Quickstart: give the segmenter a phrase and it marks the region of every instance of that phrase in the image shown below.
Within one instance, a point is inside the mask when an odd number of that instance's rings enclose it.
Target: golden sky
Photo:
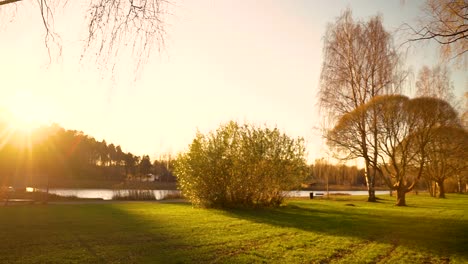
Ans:
[[[50,61],[43,41],[44,31],[37,9],[28,3],[19,5],[13,18],[8,10],[0,10],[0,78],[0,108],[14,109],[21,114],[18,105],[27,104],[22,114],[26,116],[32,112],[35,120],[42,123],[55,122],[66,128],[79,130],[100,140],[104,139],[138,155],[149,154],[153,159],[166,152],[175,153],[184,149],[192,140],[197,129],[204,133],[232,119],[279,127],[291,136],[303,136],[308,142],[309,160],[323,156],[323,145],[318,128],[321,124],[316,102],[322,56],[322,39],[327,23],[332,22],[345,8],[350,7],[356,18],[365,19],[378,13],[383,15],[385,25],[390,32],[405,22],[415,24],[420,12],[418,8],[422,1],[365,1],[284,1],[276,0],[250,1],[178,0],[171,7],[172,14],[168,19],[166,47],[160,54],[155,51],[136,81],[125,57],[120,60],[119,67],[112,80],[90,60],[79,63],[85,29],[79,5],[60,11],[56,17],[56,29],[62,36],[63,54]],[[424,64],[433,65],[437,57],[437,51],[430,45],[412,52],[407,61],[415,72]],[[468,77],[461,70],[452,73],[457,97],[467,90]]]

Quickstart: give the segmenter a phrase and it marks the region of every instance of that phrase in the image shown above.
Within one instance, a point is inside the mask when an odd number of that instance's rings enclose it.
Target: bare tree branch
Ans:
[[[23,0],[3,0],[5,1],[0,1],[0,6],[9,4],[21,1]]]
[[[418,30],[407,24],[402,25],[403,29],[408,29],[413,33],[414,37],[409,38],[405,43],[429,40],[433,40],[441,45],[440,49],[443,60],[453,60],[463,67],[468,66],[468,59],[463,55],[468,49],[468,2],[465,0],[426,0],[423,10],[426,16],[421,19],[421,28]]]
[[[166,9],[170,3],[166,0],[89,0],[89,5],[86,20],[88,30],[82,55],[82,60],[86,58],[93,60],[99,69],[110,70],[113,76],[120,61],[127,68],[129,59],[135,66],[134,72],[136,77],[154,49],[161,50],[165,45],[164,41],[166,33],[164,19],[168,13]],[[60,36],[54,29],[54,8],[67,6],[68,1],[63,2],[50,0],[36,0],[45,30],[44,42],[50,61],[55,57],[51,51],[57,52],[59,57],[62,53],[62,48]],[[14,3],[22,0],[0,0],[0,6]],[[122,56],[128,59],[121,60]]]

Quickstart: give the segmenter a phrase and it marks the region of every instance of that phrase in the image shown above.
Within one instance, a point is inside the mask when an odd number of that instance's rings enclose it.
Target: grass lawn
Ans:
[[[407,197],[408,207],[400,208],[394,206],[394,197],[382,196],[381,203],[367,203],[364,196],[342,197],[335,200],[289,200],[286,206],[276,209],[250,210],[231,210],[197,209],[188,204],[152,203],[137,202],[104,204],[32,205],[23,205],[0,207],[0,263],[218,263],[250,263],[254,262],[277,263],[468,263],[468,195],[448,195],[448,199],[436,199],[423,195]]]

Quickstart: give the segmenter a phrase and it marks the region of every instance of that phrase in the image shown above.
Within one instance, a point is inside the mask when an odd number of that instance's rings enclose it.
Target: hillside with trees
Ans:
[[[15,130],[3,119],[0,123],[0,131],[2,131],[2,139],[0,151],[0,182],[2,186],[67,187],[91,187],[110,188],[117,184],[125,186],[132,185],[124,183],[147,182],[174,182],[175,178],[167,167],[172,162],[161,160],[152,162],[147,154],[141,157],[130,152],[123,152],[121,146],[109,143],[104,140],[100,141],[80,131],[65,129],[56,124],[41,127],[31,131],[21,131]],[[132,184],[138,186],[142,184]]]

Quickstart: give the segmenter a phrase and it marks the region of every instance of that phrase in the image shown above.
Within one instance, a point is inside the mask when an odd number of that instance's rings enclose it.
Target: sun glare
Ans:
[[[10,121],[13,128],[20,131],[27,132],[32,130],[38,127],[43,124],[47,123],[47,118],[48,118],[46,109],[43,103],[29,91],[25,90],[21,90],[16,92],[11,98],[9,98],[7,107],[11,114],[11,119]]]

